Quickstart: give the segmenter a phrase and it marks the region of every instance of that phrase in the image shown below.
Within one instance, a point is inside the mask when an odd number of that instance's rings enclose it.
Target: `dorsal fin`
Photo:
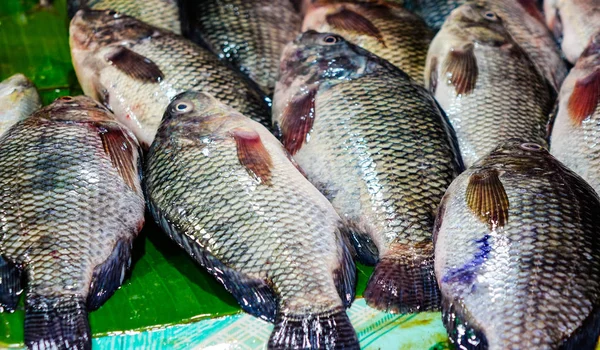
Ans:
[[[267,185],[271,185],[271,176],[272,160],[270,155],[264,146],[260,137],[256,131],[246,128],[237,128],[232,131],[232,135],[236,142],[238,158],[240,162],[246,169],[250,175],[254,177],[262,183]]]

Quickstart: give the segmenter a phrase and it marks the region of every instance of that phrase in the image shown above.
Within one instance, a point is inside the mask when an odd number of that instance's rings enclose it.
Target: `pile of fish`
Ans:
[[[386,312],[403,313],[440,310],[451,342],[459,349],[594,349],[600,333],[600,131],[600,3],[596,0],[547,0],[542,5],[532,0],[418,0],[394,1],[372,0],[75,0],[69,2],[71,58],[85,96],[59,98],[43,109],[32,83],[18,74],[0,83],[0,311],[13,311],[25,288],[25,343],[31,349],[90,349],[92,340],[86,313],[99,307],[119,288],[131,266],[131,244],[143,226],[145,206],[163,231],[228,290],[246,312],[275,324],[268,349],[359,349],[359,341],[346,313],[355,298],[355,261],[376,266],[363,295],[369,306]]]

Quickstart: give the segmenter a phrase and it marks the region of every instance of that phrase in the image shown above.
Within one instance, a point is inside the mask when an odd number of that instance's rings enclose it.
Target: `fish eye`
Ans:
[[[496,14],[494,12],[490,11],[485,11],[483,15],[486,19],[493,21],[499,20]]]
[[[107,10],[107,15],[112,16],[115,18],[119,18],[120,16],[120,15],[117,11],[113,10]]]
[[[323,38],[323,42],[326,44],[334,44],[338,42],[338,38],[337,37],[332,35],[329,35]]]
[[[534,143],[524,143],[519,146],[524,150],[531,151],[542,151],[544,148],[538,144]]]
[[[179,101],[174,107],[174,112],[180,114],[189,112],[193,110],[193,105],[191,102],[187,101]]]

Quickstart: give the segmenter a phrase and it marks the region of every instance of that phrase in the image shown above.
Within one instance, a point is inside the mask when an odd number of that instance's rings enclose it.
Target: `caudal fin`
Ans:
[[[69,349],[84,350],[91,349],[91,337],[86,306],[84,299],[70,296],[45,297],[45,296],[28,295],[26,300],[25,321],[25,344],[30,349],[44,350],[49,349]]]
[[[368,305],[374,308],[394,313],[405,313],[438,310],[440,305],[440,295],[434,273],[433,257],[413,256],[402,256],[386,254],[376,266],[363,295]]]
[[[279,314],[277,317],[274,330],[269,340],[268,349],[276,350],[283,349],[356,349],[360,349],[358,340],[355,332],[343,307],[326,313],[306,315],[291,315]]]

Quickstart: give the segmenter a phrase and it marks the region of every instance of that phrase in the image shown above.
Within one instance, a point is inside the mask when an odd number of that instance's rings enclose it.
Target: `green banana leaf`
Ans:
[[[130,276],[124,284],[104,306],[90,314],[90,326],[95,337],[118,332],[151,329],[166,325],[190,322],[204,318],[211,318],[240,312],[240,308],[232,297],[215,280],[196,264],[153,224],[152,219],[148,216],[146,227],[134,245],[134,264]],[[0,81],[16,73],[23,73],[31,79],[39,90],[45,105],[60,96],[82,94],[71,63],[68,39],[68,18],[66,12],[66,0],[55,0],[52,7],[41,7],[36,0],[0,0]],[[0,347],[17,346],[23,343],[23,330],[24,314],[22,300],[19,309],[12,314],[0,313]],[[369,267],[359,266],[358,291],[361,294],[372,271]]]

